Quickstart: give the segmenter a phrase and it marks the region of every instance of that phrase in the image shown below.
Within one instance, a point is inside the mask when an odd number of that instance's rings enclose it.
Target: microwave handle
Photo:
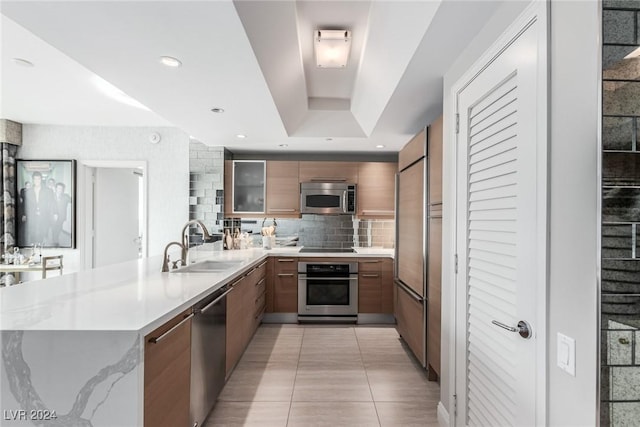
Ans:
[[[343,213],[347,213],[348,209],[347,202],[347,190],[345,190],[343,191],[342,202],[342,207]]]

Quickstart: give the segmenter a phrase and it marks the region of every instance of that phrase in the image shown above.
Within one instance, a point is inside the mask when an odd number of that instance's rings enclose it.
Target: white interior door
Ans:
[[[457,249],[458,257],[456,334],[457,338],[456,361],[457,425],[484,426],[525,426],[543,424],[536,405],[544,405],[539,388],[545,386],[544,374],[540,379],[540,365],[544,363],[544,320],[540,313],[546,302],[540,298],[546,288],[546,139],[545,20],[535,16],[510,29],[512,36],[502,40],[500,48],[475,67],[477,73],[457,94],[457,109],[459,116],[459,132],[457,136]],[[519,332],[519,322],[527,322],[530,338],[524,338]]]
[[[94,206],[94,267],[98,267],[138,259],[141,255],[141,247],[142,243],[140,213],[141,183],[142,177],[139,169],[106,167],[95,169]]]

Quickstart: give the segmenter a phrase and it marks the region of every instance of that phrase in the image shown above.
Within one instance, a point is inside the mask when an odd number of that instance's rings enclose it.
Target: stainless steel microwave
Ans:
[[[301,192],[301,213],[320,214],[356,214],[356,184],[325,182],[308,182],[300,184]]]

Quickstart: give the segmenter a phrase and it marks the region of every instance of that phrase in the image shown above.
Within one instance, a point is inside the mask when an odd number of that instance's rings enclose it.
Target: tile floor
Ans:
[[[427,380],[426,372],[411,358],[393,327],[326,325],[261,325],[228,381],[204,427],[223,426],[332,426],[405,426],[438,427],[436,408],[439,400],[439,385]]]

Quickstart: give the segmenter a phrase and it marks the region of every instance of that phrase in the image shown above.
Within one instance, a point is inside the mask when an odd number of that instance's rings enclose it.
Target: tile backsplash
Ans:
[[[286,241],[286,238],[298,238],[298,246],[334,248],[363,247],[374,247],[393,248],[395,240],[395,220],[367,219],[358,219],[352,216],[344,215],[303,215],[300,219],[276,219],[276,237]],[[242,231],[250,231],[259,240],[260,232],[263,225],[268,226],[273,224],[273,218],[267,218],[266,220],[242,219]]]

